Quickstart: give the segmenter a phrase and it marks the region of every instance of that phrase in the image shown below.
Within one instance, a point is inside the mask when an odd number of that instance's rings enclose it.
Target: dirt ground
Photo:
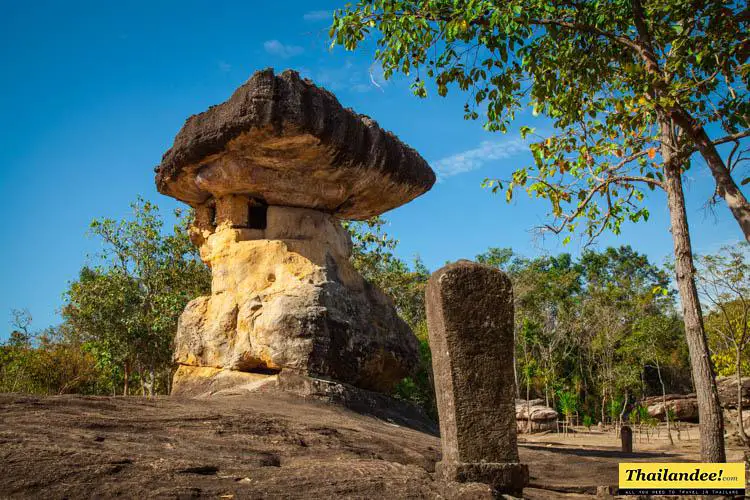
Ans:
[[[253,394],[237,398],[198,400],[167,398],[55,396],[41,397],[0,394],[0,498],[149,498],[444,498],[455,492],[433,479],[434,463],[440,459],[440,438],[338,407],[285,395]],[[521,460],[529,465],[531,480],[525,498],[583,498],[595,493],[598,485],[616,485],[618,461],[698,461],[697,429],[693,428],[671,448],[663,436],[634,444],[635,452],[627,457],[618,452],[618,442],[614,433],[588,432],[519,436]],[[483,488],[458,490],[466,498],[484,497]],[[730,460],[741,460],[740,450],[730,450]]]

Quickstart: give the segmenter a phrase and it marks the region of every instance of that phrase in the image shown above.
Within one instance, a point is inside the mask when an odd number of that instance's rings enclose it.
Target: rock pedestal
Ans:
[[[494,268],[466,261],[460,261],[442,268],[432,275],[427,286],[427,316],[443,451],[442,461],[437,464],[436,472],[443,480],[462,482],[481,482],[489,484],[497,494],[520,495],[528,479],[528,468],[518,460],[516,416],[513,368],[513,300],[511,283],[505,274]]]
[[[545,401],[541,399],[534,399],[529,401],[523,400],[516,400],[516,415],[517,429],[518,433],[531,433],[549,431],[557,430],[557,421],[558,415],[555,409],[545,405]]]
[[[337,219],[366,219],[409,201],[431,188],[436,176],[420,155],[366,117],[342,108],[333,95],[288,70],[278,76],[267,70],[257,73],[225,102],[189,119],[157,169],[156,181],[159,191],[190,204],[196,212],[191,237],[212,272],[211,295],[191,300],[180,319],[175,340],[175,360],[179,365],[173,384],[173,395],[204,395],[239,387],[256,391],[282,373],[331,379],[366,389],[387,392],[418,365],[418,342],[406,324],[398,316],[392,301],[361,277],[350,263],[351,241]]]
[[[194,228],[194,240],[200,244],[201,257],[212,269],[212,295],[191,300],[180,319],[175,344],[175,361],[180,364],[175,390],[178,394],[185,391],[185,375],[198,372],[187,367],[211,367],[247,372],[271,374],[287,369],[302,373],[326,376],[368,389],[386,391],[409,373],[408,367],[416,362],[417,341],[406,324],[399,319],[389,299],[362,278],[349,262],[351,248],[348,234],[331,215],[309,209],[271,206],[267,208],[267,220],[264,229],[243,227],[222,221],[216,230]],[[248,205],[248,200],[233,195],[233,203]]]

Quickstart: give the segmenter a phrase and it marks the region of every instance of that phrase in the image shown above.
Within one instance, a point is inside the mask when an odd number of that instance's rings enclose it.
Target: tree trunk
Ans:
[[[131,370],[129,361],[125,361],[124,366],[124,378],[123,395],[128,397],[129,393],[129,380],[130,370]]]
[[[149,370],[149,382],[147,387],[148,389],[148,395],[150,398],[154,397],[154,393],[155,385],[156,381],[155,370],[154,366],[152,365]]]
[[[694,275],[693,259],[681,176],[681,164],[674,165],[672,159],[671,124],[662,125],[662,155],[664,159],[664,188],[667,194],[672,236],[674,245],[676,280],[680,296],[686,336],[689,351],[693,381],[697,397],[701,446],[701,458],[703,462],[725,462],[723,419],[707,343]]]
[[[626,389],[625,393],[622,408],[619,417],[619,428],[622,428],[624,421],[624,414],[627,406],[629,395],[628,391]]]
[[[738,223],[745,237],[746,241],[750,242],[750,204],[733,179],[729,170],[702,125],[681,110],[671,114],[676,124],[680,126],[690,138],[707,164],[716,183],[716,193],[724,199],[728,207]]]
[[[137,372],[139,379],[141,387],[142,396],[145,397],[147,394],[147,386],[145,376],[145,372],[141,364],[139,363],[138,365]]]
[[[672,438],[671,431],[670,421],[668,408],[666,402],[666,392],[665,385],[663,380],[659,362],[657,358],[656,363],[657,372],[662,391],[662,403],[664,408],[665,414],[665,419],[667,426],[667,432],[669,441],[671,445],[674,445],[674,442]]]
[[[749,446],[748,437],[745,432],[743,420],[742,401],[742,377],[741,360],[742,350],[737,347],[736,354],[736,366],[737,388],[737,423],[739,436],[745,446]]]
[[[517,352],[515,348],[518,344],[517,343],[517,339],[516,328],[514,328],[514,337],[513,364],[514,380],[516,392],[516,399],[520,399],[520,387],[518,377],[518,369],[517,356]]]
[[[526,395],[527,417],[527,433],[530,434],[532,433],[532,421],[530,409],[530,381],[527,376],[526,391]]]

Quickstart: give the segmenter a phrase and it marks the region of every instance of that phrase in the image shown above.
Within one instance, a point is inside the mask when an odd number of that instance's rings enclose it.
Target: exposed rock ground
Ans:
[[[40,397],[0,394],[0,497],[11,498],[198,498],[447,498],[454,494],[461,498],[487,498],[487,490],[478,484],[453,487],[435,481],[433,471],[441,451],[438,437],[329,405],[280,394],[248,394],[240,398],[216,398],[205,400],[166,398],[148,400],[137,397]],[[530,467],[531,486],[524,491],[525,498],[581,498],[595,493],[597,486],[616,484],[618,461],[689,461],[698,459],[697,434],[694,430],[693,440],[667,452],[655,449],[656,445],[635,443],[636,449],[649,449],[626,457],[619,453],[614,436],[597,435],[563,438],[553,434],[525,437],[519,445],[520,459]]]

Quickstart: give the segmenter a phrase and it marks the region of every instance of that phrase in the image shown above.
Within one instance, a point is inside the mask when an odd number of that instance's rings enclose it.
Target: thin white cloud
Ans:
[[[386,80],[382,66],[378,64],[372,64],[368,70],[370,83],[382,92],[384,87],[388,86],[388,81]]]
[[[331,91],[336,92],[348,91],[356,93],[367,93],[373,91],[383,91],[383,87],[386,87],[388,83],[383,77],[383,72],[380,66],[372,66],[369,68],[365,68],[359,65],[355,65],[351,60],[347,59],[343,65],[338,67],[320,67],[313,71],[308,68],[300,68],[300,73],[304,76],[309,78],[316,84],[324,87]]]
[[[307,12],[303,15],[303,19],[308,22],[314,22],[331,19],[333,15],[331,11],[325,10],[315,10]]]
[[[303,47],[292,45],[288,45],[284,44],[278,40],[274,39],[263,42],[263,46],[265,51],[270,54],[285,59],[293,57],[304,52]]]
[[[218,69],[222,72],[229,72],[232,68],[231,64],[227,63],[226,61],[221,60],[217,62]]]
[[[509,158],[524,152],[528,151],[528,144],[523,140],[519,138],[507,138],[507,139],[488,141],[482,141],[478,147],[461,152],[438,160],[432,163],[432,166],[437,172],[439,179],[443,179],[452,176],[476,170],[482,168],[485,163],[496,160]]]

